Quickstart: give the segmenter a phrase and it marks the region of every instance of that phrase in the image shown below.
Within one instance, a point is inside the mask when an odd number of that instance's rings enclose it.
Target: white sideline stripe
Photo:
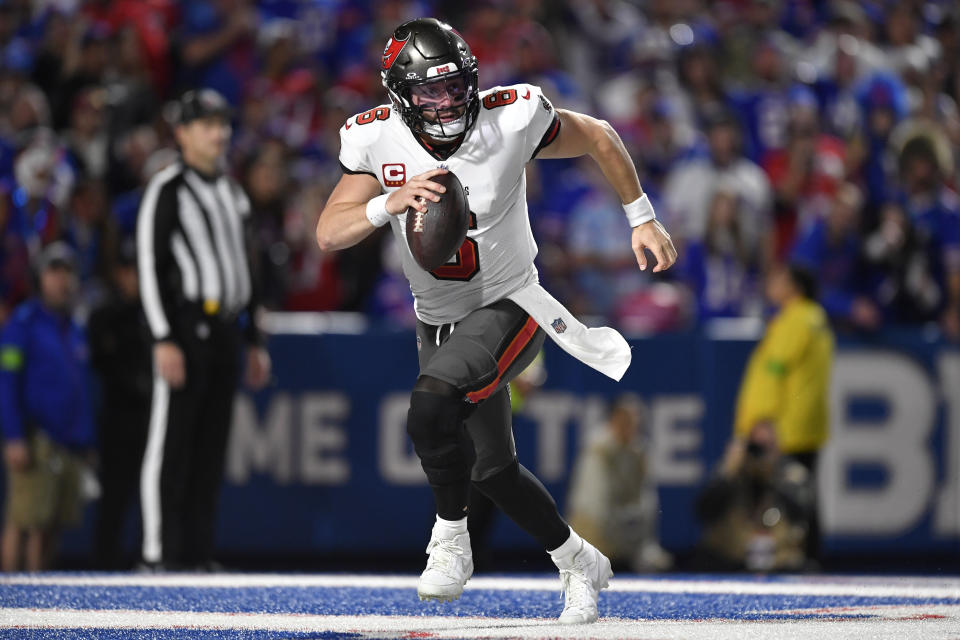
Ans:
[[[895,597],[914,599],[960,599],[960,580],[909,578],[844,577],[840,578],[827,577],[797,582],[763,582],[736,580],[663,580],[636,578],[612,579],[608,591],[614,592],[820,596],[847,596],[872,598]],[[416,587],[418,577],[394,575],[321,575],[246,574],[167,574],[43,575],[15,574],[0,577],[0,585],[28,585],[118,587],[269,588],[287,587],[294,588],[363,588],[412,589]],[[559,578],[480,577],[471,579],[467,590],[507,590],[560,591]]]
[[[141,465],[140,486],[142,527],[143,531],[142,551],[143,559],[149,562],[159,562],[162,558],[162,525],[161,490],[160,483],[168,418],[170,389],[158,371],[155,370],[151,412],[147,444]]]
[[[872,639],[901,639],[906,637],[945,638],[957,637],[956,608],[937,606],[907,608],[892,614],[904,613],[907,617],[854,619],[839,623],[829,619],[740,621],[728,619],[686,620],[633,620],[618,618],[603,618],[595,624],[579,626],[559,626],[553,619],[438,616],[355,616],[126,610],[79,610],[11,608],[0,609],[0,629],[99,629],[226,630],[357,633],[369,637],[410,637],[416,633],[464,638],[626,638],[655,637],[659,639],[708,640],[740,640],[747,634],[751,638],[783,640],[791,638]],[[948,617],[932,620],[913,616],[920,614],[944,615]]]

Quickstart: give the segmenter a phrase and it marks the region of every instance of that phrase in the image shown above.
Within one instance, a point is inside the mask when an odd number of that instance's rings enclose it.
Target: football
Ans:
[[[431,271],[446,263],[457,251],[465,239],[470,219],[468,198],[462,184],[453,172],[436,175],[431,180],[444,186],[447,190],[441,194],[438,203],[428,199],[426,213],[407,208],[405,225],[407,243],[414,258],[424,270]]]

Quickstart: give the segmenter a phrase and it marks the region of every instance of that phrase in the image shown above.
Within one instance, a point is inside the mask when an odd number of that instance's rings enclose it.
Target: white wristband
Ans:
[[[389,194],[383,194],[368,201],[366,208],[366,218],[376,227],[381,227],[388,223],[392,216],[386,211],[386,204]]]
[[[627,204],[622,205],[629,223],[632,228],[653,220],[656,218],[652,205],[648,199],[647,194],[643,194],[641,197]]]

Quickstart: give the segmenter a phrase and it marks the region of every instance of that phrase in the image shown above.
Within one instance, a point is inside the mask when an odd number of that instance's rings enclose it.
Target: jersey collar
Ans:
[[[459,149],[469,132],[462,134],[451,143],[446,143],[441,146],[434,145],[424,140],[420,135],[410,132],[424,150],[434,158],[441,161],[447,160],[450,157]]]

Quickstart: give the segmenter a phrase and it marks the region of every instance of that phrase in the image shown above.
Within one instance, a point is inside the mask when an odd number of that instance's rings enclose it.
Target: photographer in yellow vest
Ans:
[[[759,425],[769,425],[775,435],[775,445],[781,455],[806,470],[811,494],[815,496],[815,473],[818,453],[828,439],[828,409],[830,372],[833,360],[834,340],[825,311],[816,301],[816,283],[812,272],[795,265],[780,265],[771,270],[766,286],[766,295],[778,311],[770,322],[762,339],[751,355],[740,388],[736,409],[734,436],[724,460],[724,469],[728,474],[738,471],[750,455],[748,443],[752,431]],[[811,508],[806,546],[809,557],[816,558],[818,554],[818,521],[815,500]]]

